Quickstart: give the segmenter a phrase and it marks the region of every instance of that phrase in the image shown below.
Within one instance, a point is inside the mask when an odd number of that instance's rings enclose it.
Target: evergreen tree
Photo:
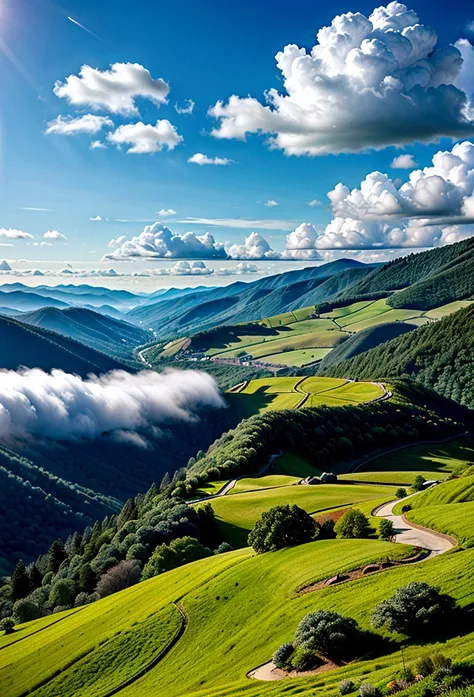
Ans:
[[[138,515],[138,511],[137,506],[134,499],[130,497],[125,503],[117,519],[117,528],[120,529],[124,524],[130,520],[136,519]]]
[[[33,591],[38,588],[42,585],[42,576],[35,562],[29,567],[28,571],[30,590]]]
[[[30,579],[23,561],[20,560],[16,566],[11,578],[11,583],[12,587],[11,598],[12,602],[16,602],[18,600],[26,597],[30,592]]]
[[[48,561],[47,570],[52,572],[57,573],[62,562],[67,559],[67,555],[63,544],[61,540],[55,540],[51,546],[48,553]]]
[[[79,585],[80,591],[88,593],[92,593],[94,590],[97,583],[97,578],[95,573],[91,568],[90,564],[87,563],[82,565],[79,575]]]
[[[164,492],[170,486],[171,482],[171,478],[169,472],[166,472],[163,477],[160,486],[160,492]]]

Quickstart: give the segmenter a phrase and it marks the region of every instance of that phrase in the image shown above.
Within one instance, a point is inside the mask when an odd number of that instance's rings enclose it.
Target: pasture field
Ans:
[[[312,348],[306,349],[288,351],[276,354],[271,354],[263,358],[264,362],[291,367],[302,367],[321,360],[333,349],[330,348]]]
[[[452,473],[467,466],[470,462],[474,462],[474,437],[463,437],[443,444],[414,445],[392,453],[388,453],[377,458],[369,461],[359,470],[360,475],[365,472],[398,472],[403,471],[423,474],[427,478],[444,479]]]
[[[460,309],[467,307],[473,303],[474,301],[470,300],[462,300],[449,303],[443,306],[425,312],[425,316],[429,318],[436,319],[440,319]]]
[[[456,538],[463,547],[474,547],[474,527],[472,522],[474,519],[474,501],[470,501],[462,503],[435,505],[415,509],[406,513],[407,519],[417,524],[443,532]]]
[[[295,408],[301,403],[300,407],[333,406],[340,406],[363,403],[382,397],[384,391],[377,383],[353,382],[336,378],[312,377],[301,378],[295,377],[277,377],[252,380],[237,392],[227,392],[227,398],[232,408],[238,409],[244,418],[252,414],[270,410]]]
[[[219,480],[221,481],[208,482],[200,486],[200,488],[196,491],[197,495],[204,496],[214,495],[226,484],[227,480]]]
[[[433,473],[429,471],[394,471],[382,472],[384,471],[372,472],[356,472],[342,475],[338,475],[338,479],[342,481],[351,481],[369,483],[375,483],[409,487],[414,482],[416,475],[421,474],[427,481],[433,477]]]
[[[169,605],[179,597],[188,618],[187,628],[173,649],[150,671],[119,693],[123,697],[148,697],[153,694],[180,697],[185,694],[189,697],[253,697],[285,695],[308,697],[318,694],[336,697],[341,679],[384,685],[402,669],[399,637],[395,636],[382,655],[357,661],[335,670],[279,683],[253,681],[246,677],[247,672],[269,660],[276,647],[292,638],[298,622],[307,612],[323,609],[335,610],[355,618],[364,629],[370,629],[370,616],[374,607],[401,586],[412,580],[425,581],[439,586],[465,606],[474,602],[472,579],[474,571],[474,549],[447,555],[414,565],[395,567],[383,572],[317,591],[298,594],[297,590],[315,582],[387,557],[406,555],[408,550],[402,546],[373,540],[326,540],[255,556],[248,549],[197,562],[164,574],[95,604],[41,634],[41,662],[33,660],[32,637],[0,652],[2,685],[9,685],[4,697],[17,697],[38,683],[39,675],[47,682],[43,688],[29,693],[34,697],[73,697],[74,679],[75,671],[84,672],[89,681],[81,697],[106,697],[106,687],[99,673],[95,673],[99,640],[94,635],[94,625],[102,628],[112,605],[128,609],[127,629],[142,636],[146,619],[142,610],[153,599],[152,611],[158,624],[161,617],[157,607],[162,606],[174,617]],[[474,650],[473,632],[459,636],[450,636],[440,645],[429,645],[430,653],[438,649],[455,660],[471,657]],[[108,650],[123,639],[115,634],[122,628],[109,625],[100,636]],[[411,662],[427,651],[427,647],[409,643],[404,650],[404,661]],[[75,636],[93,651],[80,660],[69,645]],[[62,669],[65,673],[55,678],[56,671]]]
[[[342,484],[299,485],[280,486],[276,488],[268,488],[220,497],[211,501],[218,523],[224,536],[234,547],[245,546],[248,534],[262,513],[277,505],[296,504],[311,514],[339,507],[347,507],[364,501],[386,497],[395,498],[396,487],[365,484]]]
[[[233,495],[246,492],[257,491],[264,489],[284,487],[292,485],[297,485],[301,478],[302,477],[279,474],[272,474],[260,477],[249,477],[238,480],[233,488],[229,491],[227,495]]]
[[[319,476],[322,472],[322,470],[316,467],[305,457],[291,452],[286,452],[275,461],[272,468],[275,473],[288,475],[300,479],[309,476]]]

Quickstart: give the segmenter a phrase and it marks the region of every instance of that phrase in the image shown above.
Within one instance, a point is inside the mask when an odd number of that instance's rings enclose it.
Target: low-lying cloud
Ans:
[[[100,377],[90,376],[86,379],[55,369],[50,374],[38,369],[19,371],[0,371],[0,437],[4,438],[10,436],[18,438],[34,435],[60,440],[94,439],[106,434],[114,434],[121,438],[126,434],[143,433],[171,422],[194,422],[198,417],[198,410],[204,407],[220,409],[225,407],[225,403],[213,378],[206,373],[196,370],[181,371],[171,370],[160,373],[145,371],[133,375],[123,371],[114,371]]]

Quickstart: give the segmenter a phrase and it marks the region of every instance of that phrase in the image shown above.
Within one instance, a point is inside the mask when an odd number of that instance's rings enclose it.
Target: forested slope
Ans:
[[[329,376],[349,377],[361,379],[377,379],[405,375],[412,377],[443,395],[474,409],[474,307],[470,306],[435,322],[431,323],[353,358],[326,369],[323,373]]]

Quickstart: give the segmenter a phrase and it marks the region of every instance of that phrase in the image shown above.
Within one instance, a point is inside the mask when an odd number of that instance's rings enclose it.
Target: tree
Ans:
[[[407,496],[407,492],[405,488],[401,487],[396,490],[396,494],[395,494],[397,499],[401,499],[406,497]]]
[[[389,631],[402,633],[411,637],[422,636],[442,627],[447,620],[456,610],[455,600],[449,595],[441,594],[439,589],[424,582],[418,582],[414,581],[397,590],[393,596],[380,603],[375,609],[372,616],[372,623],[374,627],[386,627]]]
[[[165,472],[160,484],[160,492],[165,492],[169,487],[171,483],[171,478],[169,472]]]
[[[11,594],[11,600],[14,602],[27,596],[30,591],[30,580],[24,563],[20,560],[17,564],[11,578],[12,589]]]
[[[52,571],[53,573],[57,573],[62,562],[67,558],[67,554],[61,541],[62,540],[55,540],[52,544],[48,552],[48,556],[47,571]]]
[[[387,519],[382,518],[379,525],[379,535],[380,539],[387,541],[392,541],[395,535],[395,528],[394,530],[393,522]]]
[[[288,667],[295,650],[292,643],[284,643],[277,649],[273,655],[272,659],[274,664],[277,668],[284,669]]]
[[[111,568],[102,576],[97,585],[97,591],[101,597],[105,597],[129,587],[138,582],[140,578],[140,571],[138,565],[134,562],[128,560],[124,560]]]
[[[308,542],[314,538],[318,527],[315,521],[307,512],[295,505],[276,506],[262,514],[261,518],[256,522],[248,537],[248,542],[257,553],[265,552]]]
[[[33,591],[41,586],[43,577],[38,568],[34,562],[28,570],[30,590]]]
[[[147,579],[196,560],[207,557],[212,555],[212,551],[203,545],[195,539],[188,536],[181,538],[172,541],[169,546],[165,544],[160,545],[156,548],[143,570],[142,579]]]
[[[97,583],[97,577],[95,573],[92,569],[89,563],[86,563],[81,566],[79,574],[79,580],[78,582],[80,591],[87,593],[92,593]]]
[[[416,492],[421,491],[426,480],[422,475],[417,475],[414,480],[414,481],[412,485],[412,490]]]
[[[368,518],[362,511],[355,509],[350,509],[338,520],[335,526],[335,530],[337,538],[368,538],[372,531]]]
[[[117,520],[117,529],[120,529],[124,524],[130,520],[135,520],[138,516],[138,510],[134,499],[131,498],[126,501],[119,514]]]
[[[15,621],[12,617],[8,617],[0,621],[0,630],[3,630],[5,635],[6,635],[10,634],[14,632],[15,625]]]
[[[343,658],[353,654],[354,648],[360,640],[361,633],[357,623],[353,618],[346,617],[334,611],[321,610],[316,612],[307,614],[301,621],[295,633],[295,646],[317,652],[323,656],[334,660]]]
[[[58,606],[62,607],[71,605],[73,603],[76,592],[75,583],[70,579],[60,579],[54,583],[51,589],[49,602],[51,607],[54,608]]]
[[[41,616],[41,612],[37,605],[26,598],[24,598],[16,601],[13,607],[13,616],[16,621],[20,624],[37,619]]]

